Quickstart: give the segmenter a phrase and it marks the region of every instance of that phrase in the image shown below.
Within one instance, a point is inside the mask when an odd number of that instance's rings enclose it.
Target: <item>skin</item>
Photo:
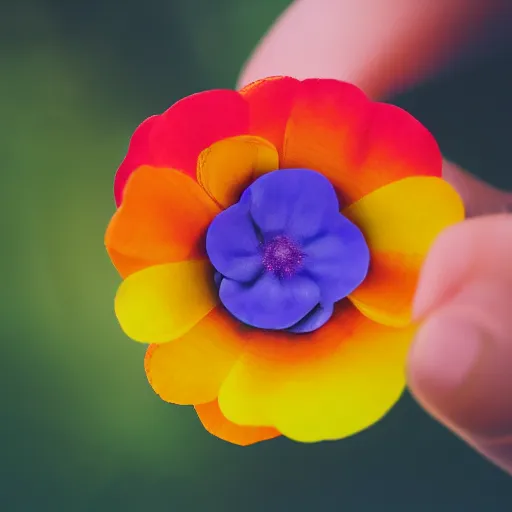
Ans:
[[[422,324],[409,356],[408,385],[415,398],[432,416],[490,460],[512,475],[512,313],[512,193],[498,190],[476,179],[452,163],[445,161],[443,170],[445,178],[455,186],[465,201],[468,219],[444,232],[433,246],[422,271],[414,305],[415,318]],[[414,85],[458,59],[468,55],[475,44],[480,48],[512,21],[512,4],[507,0],[445,0],[441,3],[424,0],[296,0],[281,16],[260,43],[247,63],[240,77],[239,86],[267,76],[288,75],[298,77],[335,78],[356,84],[374,98],[381,98]]]

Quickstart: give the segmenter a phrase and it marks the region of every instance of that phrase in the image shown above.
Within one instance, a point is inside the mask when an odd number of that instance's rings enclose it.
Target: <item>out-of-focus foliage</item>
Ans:
[[[2,5],[0,21],[0,159],[2,184],[0,188],[2,286],[0,315],[2,399],[0,429],[1,448],[0,511],[20,511],[220,511],[454,511],[507,510],[512,507],[512,488],[509,480],[434,423],[407,397],[382,423],[362,434],[336,444],[300,445],[281,439],[244,449],[219,441],[203,431],[192,410],[166,405],[155,396],[145,381],[142,362],[144,348],[124,338],[113,315],[113,297],[119,280],[103,249],[103,232],[113,211],[112,180],[134,128],[145,117],[162,111],[181,96],[203,89],[234,86],[239,68],[264,31],[286,4],[287,0],[147,0],[143,2],[24,0]],[[398,100],[436,133],[447,155],[500,185],[511,185],[509,120],[511,80],[506,54],[451,74]]]

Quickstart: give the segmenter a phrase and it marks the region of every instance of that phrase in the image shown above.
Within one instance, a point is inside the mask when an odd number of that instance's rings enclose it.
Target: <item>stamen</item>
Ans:
[[[274,273],[280,279],[293,276],[301,266],[304,256],[298,244],[286,236],[277,236],[263,245],[263,256],[262,263],[266,271]]]

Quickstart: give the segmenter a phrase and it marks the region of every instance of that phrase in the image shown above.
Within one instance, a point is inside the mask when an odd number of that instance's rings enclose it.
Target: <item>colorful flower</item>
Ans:
[[[150,117],[137,128],[115,180],[116,210],[104,239],[111,259],[124,279],[115,298],[115,311],[123,331],[134,340],[150,344],[145,357],[145,372],[154,391],[166,402],[194,406],[203,425],[212,434],[232,443],[247,445],[282,435],[303,442],[340,439],[365,429],[383,417],[403,393],[406,355],[416,328],[411,319],[412,300],[421,264],[434,239],[444,228],[464,218],[460,197],[441,177],[442,158],[434,138],[416,119],[395,106],[370,101],[358,88],[340,81],[279,77],[260,80],[239,91],[212,90],[181,99],[161,115]]]

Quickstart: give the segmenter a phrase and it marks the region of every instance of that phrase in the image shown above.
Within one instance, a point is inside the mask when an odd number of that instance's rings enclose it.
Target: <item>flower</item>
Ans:
[[[362,283],[369,268],[369,251],[361,231],[339,212],[339,203],[335,190],[326,178],[314,171],[302,169],[290,169],[270,172],[258,178],[243,193],[239,202],[220,213],[212,222],[207,232],[206,251],[211,263],[216,270],[220,301],[233,316],[246,324],[262,329],[287,330],[298,333],[310,332],[317,329],[327,322],[333,313],[335,303],[346,297]]]
[[[421,264],[434,239],[444,228],[465,218],[459,195],[441,178],[442,158],[434,138],[419,122],[398,107],[370,101],[357,87],[338,81],[276,77],[260,80],[239,91],[213,90],[190,96],[142,123],[133,135],[128,152],[117,173],[114,186],[117,209],[106,232],[105,245],[114,264],[124,279],[115,298],[115,311],[123,331],[134,340],[150,344],[145,357],[145,372],[154,391],[166,402],[194,406],[204,427],[217,437],[241,446],[283,435],[301,443],[340,439],[365,429],[382,418],[397,401],[405,388],[405,358],[416,328],[410,317],[412,300]]]

